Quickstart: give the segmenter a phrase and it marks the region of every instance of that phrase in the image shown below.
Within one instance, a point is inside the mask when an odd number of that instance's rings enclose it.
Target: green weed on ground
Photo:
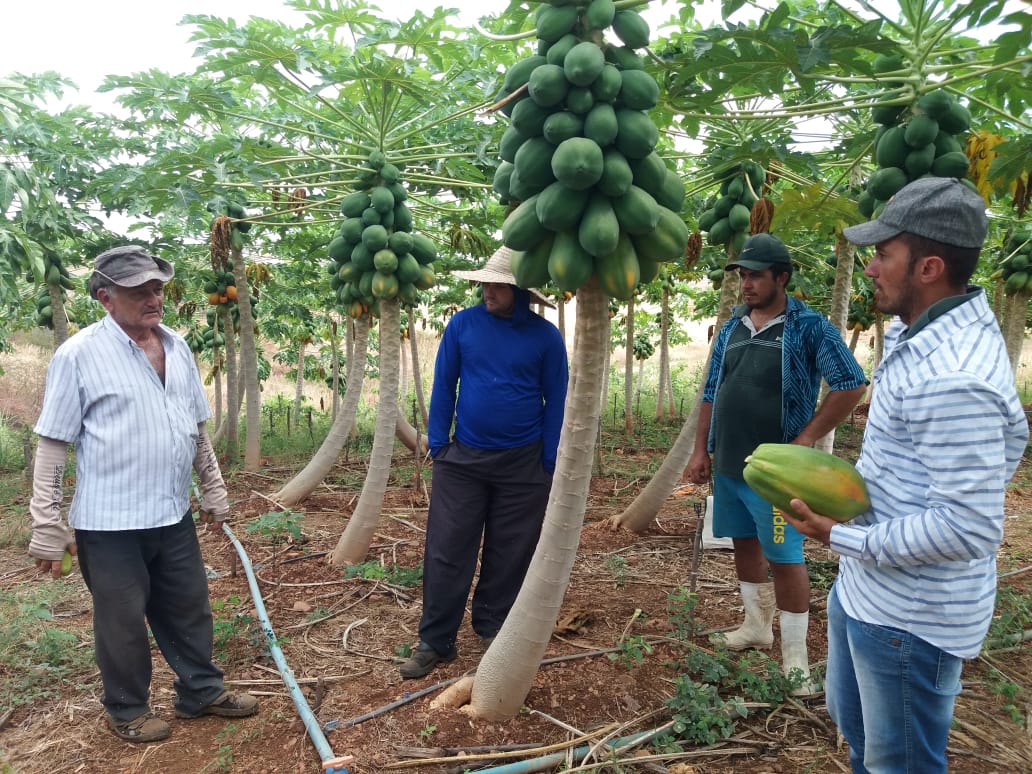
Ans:
[[[56,697],[71,690],[77,690],[94,668],[94,652],[91,638],[81,641],[80,636],[61,626],[55,616],[55,611],[70,604],[77,604],[82,595],[79,585],[70,580],[44,581],[19,586],[16,590],[0,590],[0,706],[9,708],[32,703],[39,699]]]

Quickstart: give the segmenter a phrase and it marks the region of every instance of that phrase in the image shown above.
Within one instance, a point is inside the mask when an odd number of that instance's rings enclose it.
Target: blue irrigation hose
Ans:
[[[563,763],[571,756],[575,764],[577,760],[587,755],[593,747],[598,747],[597,743],[575,748],[572,752],[567,750],[538,757],[479,770],[478,774],[528,774],[532,772],[539,772]],[[654,729],[649,731],[639,733],[607,742],[605,746],[609,748],[619,747],[632,743],[642,741],[648,737],[657,735],[663,729]]]
[[[323,732],[319,722],[312,712],[279,646],[260,593],[251,563],[245,550],[226,522],[222,522],[222,529],[235,547],[246,575],[257,615],[261,623],[262,631],[279,672],[290,693],[291,697],[311,739],[321,759],[324,771],[330,774],[349,774],[343,764],[351,761],[353,756],[335,756]]]

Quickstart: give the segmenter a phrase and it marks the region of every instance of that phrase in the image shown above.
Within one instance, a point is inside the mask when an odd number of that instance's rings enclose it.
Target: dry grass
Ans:
[[[40,366],[49,360],[53,347],[47,345],[36,336],[12,336],[13,349],[9,352],[0,353],[0,416],[7,422],[19,427],[32,426],[41,409],[45,384],[45,367]]]

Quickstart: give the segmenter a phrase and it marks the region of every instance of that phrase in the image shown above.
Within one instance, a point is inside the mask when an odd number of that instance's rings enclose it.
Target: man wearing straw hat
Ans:
[[[192,471],[196,471],[201,491],[201,521],[216,531],[228,513],[227,493],[204,423],[211,414],[191,352],[182,337],[162,324],[164,284],[174,276],[173,265],[129,244],[98,255],[89,282],[90,294],[109,314],[70,338],[55,353],[48,368],[44,403],[34,430],[39,436],[30,509],[33,521],[29,552],[38,567],[60,578],[64,551],[77,554],[83,578],[91,594],[96,657],[103,687],[101,699],[110,729],[124,742],[145,743],[169,737],[170,725],[151,710],[150,693],[152,666],[148,626],[158,647],[175,674],[175,717],[188,720],[207,715],[238,718],[255,714],[259,701],[249,694],[225,691],[222,670],[212,662],[213,623],[205,571],[189,501]],[[76,484],[66,526],[61,516],[66,448],[71,442],[76,450]]]
[[[511,250],[501,246],[480,270],[452,272],[457,277],[482,283],[483,302],[454,314],[446,327],[437,354],[429,414],[428,442],[434,460],[424,556],[423,606],[418,645],[411,658],[400,666],[402,678],[424,677],[439,664],[457,658],[455,642],[480,554],[480,569],[471,607],[471,624],[485,646],[493,639],[513,604],[537,544],[554,472],[569,373],[565,345],[557,328],[530,309],[531,300],[552,306],[539,292],[518,288],[510,268]]]

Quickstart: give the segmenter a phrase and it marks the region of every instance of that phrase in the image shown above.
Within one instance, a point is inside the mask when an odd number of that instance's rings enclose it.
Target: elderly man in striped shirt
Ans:
[[[147,627],[177,678],[175,715],[186,720],[203,716],[244,717],[256,713],[258,700],[248,694],[225,691],[222,671],[212,662],[213,624],[206,577],[189,501],[192,470],[196,470],[202,494],[201,519],[216,531],[228,513],[227,492],[204,425],[211,412],[191,353],[183,338],[162,324],[164,284],[173,277],[173,265],[135,246],[121,246],[97,256],[88,289],[109,314],[76,334],[56,350],[48,369],[43,407],[34,430],[39,436],[30,509],[33,521],[29,551],[38,567],[60,577],[64,551],[77,554],[82,574],[93,600],[95,647],[108,725],[119,738],[134,743],[157,741],[170,735],[170,726],[152,711],[149,700],[152,664]],[[76,445],[76,484],[66,526],[61,515],[65,458],[68,444]]]
[[[845,237],[855,244],[877,246],[864,272],[872,279],[879,311],[898,316],[886,332],[883,358],[874,374],[873,396],[858,468],[868,485],[872,509],[844,525],[812,511],[797,499],[792,504],[804,519],[787,518],[801,532],[840,554],[839,573],[828,600],[828,660],[826,684],[828,710],[849,744],[853,772],[946,773],[947,740],[964,660],[978,655],[993,613],[996,584],[995,556],[1003,535],[1005,487],[1016,469],[1028,439],[1028,423],[1019,400],[1003,337],[981,287],[969,286],[987,230],[984,200],[959,180],[929,177],[909,183],[891,199],[877,220],[844,229]]]

